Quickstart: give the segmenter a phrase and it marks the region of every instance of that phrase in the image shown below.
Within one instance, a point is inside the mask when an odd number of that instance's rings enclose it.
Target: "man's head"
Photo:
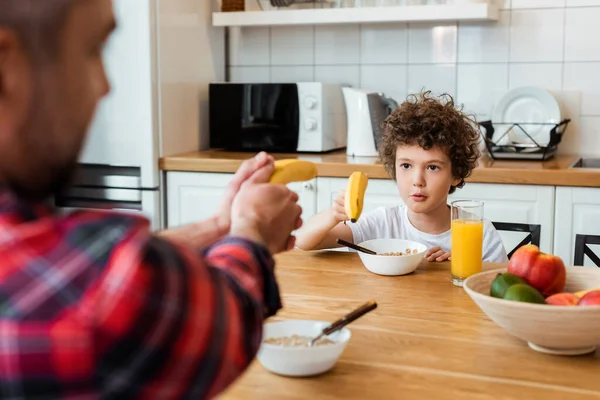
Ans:
[[[480,153],[478,148],[480,137],[475,121],[456,108],[452,97],[448,95],[443,95],[437,98],[431,96],[431,92],[427,91],[416,95],[412,95],[394,111],[383,123],[384,133],[379,150],[380,156],[388,173],[396,180],[398,168],[402,163],[397,160],[398,148],[417,146],[426,151],[434,150],[446,155],[451,165],[451,175],[452,181],[448,193],[452,193],[458,188],[464,187],[465,180],[476,166]]]
[[[44,198],[68,184],[83,146],[86,132],[99,100],[108,93],[109,87],[102,60],[102,48],[115,24],[111,0],[0,0],[0,90],[0,184],[5,185],[22,195],[37,199]]]

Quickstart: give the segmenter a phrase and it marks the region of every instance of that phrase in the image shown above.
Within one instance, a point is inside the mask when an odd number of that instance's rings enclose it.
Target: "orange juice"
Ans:
[[[453,278],[461,280],[482,271],[482,254],[483,232],[483,221],[479,220],[467,220],[457,219],[451,221],[451,271]]]

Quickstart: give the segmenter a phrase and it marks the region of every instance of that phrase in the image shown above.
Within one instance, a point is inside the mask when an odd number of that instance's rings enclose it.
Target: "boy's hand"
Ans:
[[[349,220],[349,218],[346,213],[344,205],[345,199],[345,190],[341,190],[338,194],[334,200],[331,209],[331,214],[336,223]]]
[[[435,246],[427,251],[426,256],[426,257],[429,262],[433,262],[435,261],[439,262],[449,260],[451,259],[451,255],[450,252],[447,252],[442,249],[438,246]]]

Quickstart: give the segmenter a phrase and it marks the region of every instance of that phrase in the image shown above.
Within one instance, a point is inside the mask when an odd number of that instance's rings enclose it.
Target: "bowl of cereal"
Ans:
[[[300,320],[289,320],[264,323],[263,340],[257,355],[257,358],[264,368],[273,373],[280,375],[296,377],[314,376],[326,372],[334,367],[351,337],[350,329],[344,328],[320,339],[309,347],[310,340],[318,336],[325,327],[329,326],[330,323],[322,321]]]
[[[359,246],[376,252],[376,255],[368,254],[364,252],[358,252],[360,258],[367,270],[376,274],[389,276],[404,275],[414,272],[424,258],[428,246],[421,243],[413,241],[400,239],[374,239],[360,243]]]

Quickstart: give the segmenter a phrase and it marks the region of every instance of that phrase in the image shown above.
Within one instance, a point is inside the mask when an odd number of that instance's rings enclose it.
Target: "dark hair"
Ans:
[[[56,55],[59,42],[59,33],[75,0],[0,0],[0,28],[5,28],[15,31],[33,62],[43,60]]]
[[[480,154],[478,147],[480,138],[480,134],[475,120],[456,108],[452,96],[444,93],[436,99],[429,90],[418,94],[409,95],[407,99],[390,114],[382,124],[384,131],[379,148],[380,157],[388,173],[392,178],[396,179],[396,150],[399,145],[417,145],[426,150],[437,147],[446,151],[451,161],[453,178],[461,180],[459,184],[451,187],[449,193],[454,193],[456,187],[463,188],[466,179],[475,167]]]

